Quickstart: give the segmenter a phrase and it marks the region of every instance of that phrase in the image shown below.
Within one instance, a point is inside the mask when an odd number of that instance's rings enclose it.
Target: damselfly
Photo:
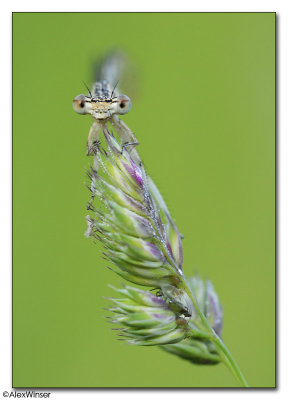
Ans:
[[[135,136],[125,123],[118,116],[128,113],[132,105],[130,98],[124,94],[120,94],[119,92],[117,79],[120,73],[120,68],[121,60],[118,54],[112,54],[101,63],[97,73],[97,80],[94,84],[91,91],[87,87],[89,95],[80,94],[73,99],[73,107],[76,112],[83,115],[90,114],[93,118],[93,122],[88,135],[87,148],[86,155],[94,155],[97,151],[97,147],[99,144],[99,135],[101,130],[105,133],[108,129],[109,122],[121,138],[123,148],[126,148],[136,163],[141,161],[135,148],[138,142]]]

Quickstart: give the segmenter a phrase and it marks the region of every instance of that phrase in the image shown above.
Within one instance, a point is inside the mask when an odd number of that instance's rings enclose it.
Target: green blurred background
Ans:
[[[85,186],[85,170],[90,161],[85,155],[88,132],[92,121],[90,116],[79,116],[72,109],[72,99],[79,93],[86,93],[82,80],[91,85],[91,60],[116,47],[123,49],[136,66],[138,81],[127,93],[133,100],[132,110],[123,119],[135,133],[140,143],[139,151],[149,172],[161,191],[184,237],[184,270],[188,275],[197,272],[212,280],[224,307],[224,340],[237,361],[251,386],[273,387],[275,383],[275,293],[274,289],[275,259],[275,110],[275,13],[188,13],[184,14],[86,13],[13,13],[13,249],[13,387],[232,387],[238,385],[225,366],[195,366],[155,348],[134,347],[121,344],[104,318],[106,302],[102,296],[113,295],[108,283],[119,286],[120,279],[104,267],[107,263],[101,257],[101,247],[84,238],[86,209],[89,193]]]

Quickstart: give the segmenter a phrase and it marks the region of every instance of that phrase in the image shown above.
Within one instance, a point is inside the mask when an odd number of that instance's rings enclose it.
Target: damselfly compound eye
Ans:
[[[86,105],[86,96],[82,94],[76,96],[73,101],[73,108],[77,113],[82,114],[87,114]]]
[[[118,114],[124,114],[128,113],[131,108],[132,104],[131,101],[128,96],[124,95],[119,95],[117,99],[118,100],[118,104],[117,109]]]

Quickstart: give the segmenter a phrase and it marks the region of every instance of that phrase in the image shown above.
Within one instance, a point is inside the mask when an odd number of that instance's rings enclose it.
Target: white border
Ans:
[[[142,2],[118,0],[100,1],[70,2],[51,0],[47,2],[39,1],[3,1],[0,9],[1,49],[1,93],[0,97],[1,105],[1,144],[0,148],[1,194],[0,199],[1,203],[0,236],[2,262],[0,270],[1,337],[0,344],[0,397],[5,389],[11,391],[11,13],[17,11],[59,11],[161,11],[202,11],[219,12],[223,11],[248,12],[273,11],[277,12],[278,36],[278,167],[278,319],[278,390],[253,390],[247,391],[201,390],[138,391],[92,390],[64,390],[52,392],[50,398],[75,399],[86,397],[106,398],[112,396],[120,400],[133,399],[135,395],[139,400],[148,396],[157,399],[164,397],[171,398],[178,394],[184,399],[192,397],[198,399],[212,397],[217,400],[235,397],[241,398],[245,395],[245,400],[256,399],[267,399],[276,396],[284,399],[288,398],[287,360],[288,352],[287,308],[285,306],[287,302],[288,265],[287,254],[288,239],[287,230],[287,170],[288,160],[287,133],[287,116],[288,112],[287,95],[287,77],[288,71],[287,58],[288,0],[262,1],[251,0],[233,1],[216,0],[195,2],[178,0],[170,3],[153,0]],[[265,320],[262,327],[265,329]]]

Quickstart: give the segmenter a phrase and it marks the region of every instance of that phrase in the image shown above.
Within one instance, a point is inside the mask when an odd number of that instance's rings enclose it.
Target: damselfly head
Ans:
[[[75,97],[73,101],[73,108],[77,113],[82,114],[91,114],[93,118],[97,120],[101,120],[109,118],[115,114],[120,114],[122,115],[128,113],[132,105],[131,101],[127,95],[121,95],[113,97],[100,97],[96,98],[92,97],[88,97],[82,94]]]

